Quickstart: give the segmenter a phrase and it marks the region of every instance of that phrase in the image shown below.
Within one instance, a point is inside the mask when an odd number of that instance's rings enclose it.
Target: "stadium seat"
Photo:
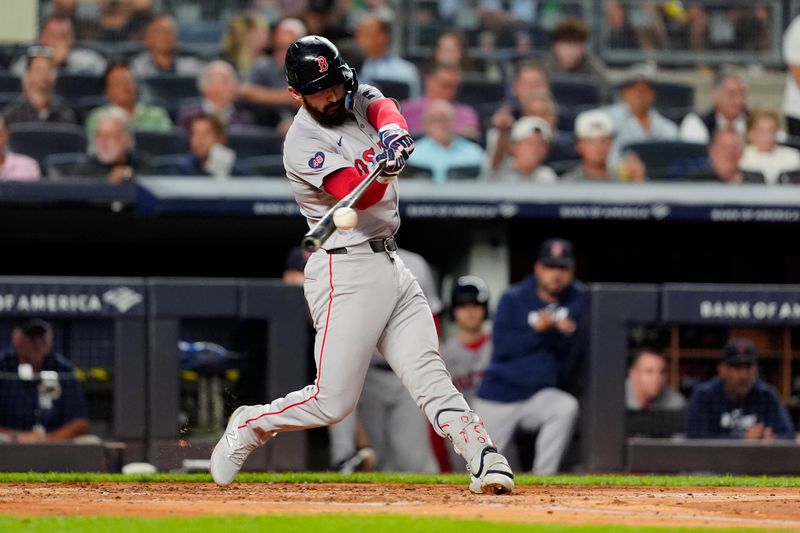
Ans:
[[[137,152],[153,157],[164,155],[170,155],[183,154],[188,152],[189,148],[187,139],[183,131],[179,129],[174,129],[170,132],[148,131],[135,131],[135,140]]]
[[[0,46],[0,69],[9,69],[16,59],[25,53],[27,45],[13,44],[4,44]]]
[[[20,78],[15,75],[9,71],[0,71],[0,92],[8,92],[10,93],[14,92],[18,93],[22,90]]]
[[[219,56],[221,49],[221,43],[224,31],[224,23],[220,20],[202,20],[180,24],[179,32],[179,47],[181,51],[200,56],[204,58],[211,59]]]
[[[674,141],[654,141],[656,142],[636,143],[629,145],[625,148],[637,154],[646,167],[648,181],[682,180],[702,166],[707,159],[707,146],[703,144]]]
[[[140,85],[142,92],[142,99],[150,102],[155,100],[168,101],[177,101],[187,98],[199,97],[196,77],[192,76],[166,75],[145,77],[140,81]]]
[[[55,93],[71,102],[75,102],[84,97],[102,95],[104,91],[102,77],[91,74],[60,74],[57,79],[54,91]]]
[[[13,151],[27,155],[37,160],[42,168],[46,168],[45,157],[50,154],[70,152],[86,152],[86,140],[83,127],[73,124],[65,124],[30,122],[13,124],[9,127],[10,133],[9,147]]]
[[[285,176],[285,171],[282,155],[267,155],[265,156],[260,156],[247,158],[245,161],[254,176],[281,177]]]
[[[659,110],[685,108],[693,109],[695,101],[695,92],[693,87],[687,84],[676,82],[657,81],[653,84],[656,95],[656,105]]]
[[[245,159],[258,156],[282,154],[283,145],[283,139],[274,129],[255,126],[235,126],[228,132],[228,146],[235,151],[238,157]]]
[[[374,79],[374,84],[385,96],[394,98],[399,101],[403,101],[408,99],[410,95],[410,87],[408,83],[389,80]]]
[[[571,108],[577,106],[595,106],[600,104],[600,90],[598,84],[590,78],[583,76],[553,76],[550,81],[552,94],[559,106]]]
[[[407,164],[404,168],[402,177],[405,178],[432,179],[432,170],[428,168],[424,167],[416,166],[411,164]]]
[[[50,179],[56,179],[73,176],[73,169],[85,162],[88,158],[87,153],[77,152],[72,153],[62,153],[50,154],[44,157],[45,164],[41,171]]]
[[[570,133],[560,132],[551,144],[551,145],[546,162],[548,164],[558,161],[570,161],[579,160],[580,158],[575,150],[574,142],[574,138]]]
[[[789,147],[794,148],[800,150],[800,137],[796,136],[787,135],[785,139],[778,144]]]
[[[460,102],[477,108],[481,104],[504,101],[506,97],[506,90],[504,85],[499,82],[487,80],[482,74],[463,74],[458,90],[456,100]]]
[[[183,157],[181,154],[170,154],[168,155],[162,155],[149,158],[144,169],[139,172],[140,175],[151,176],[172,176],[177,175],[175,168],[179,159]]]
[[[447,170],[447,181],[470,180],[475,180],[479,178],[482,168],[478,165],[452,167]]]
[[[0,92],[0,111],[6,106],[10,104],[19,98],[20,93],[14,92]]]
[[[86,119],[91,111],[106,104],[107,100],[105,96],[101,95],[94,95],[90,96],[82,97],[73,102],[72,108],[75,113],[78,120],[79,124],[85,124]]]

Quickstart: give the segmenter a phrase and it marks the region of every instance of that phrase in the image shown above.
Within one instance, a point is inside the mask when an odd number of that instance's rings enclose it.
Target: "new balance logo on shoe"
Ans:
[[[239,437],[235,430],[230,432],[231,433],[226,434],[226,438],[229,446],[233,448],[235,444],[233,441],[238,441]]]

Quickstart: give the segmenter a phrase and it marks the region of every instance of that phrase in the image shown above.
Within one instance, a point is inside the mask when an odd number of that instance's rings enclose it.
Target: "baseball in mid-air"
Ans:
[[[358,219],[357,213],[353,208],[347,207],[343,207],[338,209],[334,212],[333,219],[335,226],[340,230],[351,230],[357,225]]]

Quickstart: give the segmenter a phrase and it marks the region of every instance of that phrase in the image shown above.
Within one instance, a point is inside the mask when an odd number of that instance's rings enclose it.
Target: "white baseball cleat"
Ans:
[[[492,447],[486,447],[482,452],[478,475],[472,474],[469,487],[472,492],[478,494],[482,494],[501,495],[511,493],[515,487],[514,480],[514,475],[505,457],[499,453]]]
[[[213,479],[218,485],[229,485],[239,472],[250,453],[274,436],[274,433],[259,441],[253,430],[247,427],[242,427],[246,419],[244,413],[248,406],[240,406],[231,415],[225,431],[212,452],[209,469]]]

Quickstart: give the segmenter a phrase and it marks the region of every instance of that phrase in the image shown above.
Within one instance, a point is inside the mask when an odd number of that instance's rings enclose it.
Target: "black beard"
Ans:
[[[324,127],[333,127],[342,126],[349,117],[345,104],[345,99],[341,97],[341,99],[326,106],[323,111],[318,111],[306,102],[306,108],[313,118]]]

